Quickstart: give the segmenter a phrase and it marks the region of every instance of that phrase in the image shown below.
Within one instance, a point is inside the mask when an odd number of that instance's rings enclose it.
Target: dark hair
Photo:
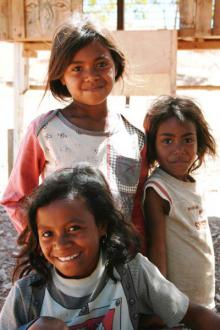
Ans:
[[[192,100],[186,97],[182,97],[162,96],[157,99],[151,106],[146,116],[144,121],[144,125],[146,133],[147,153],[147,162],[151,168],[155,167],[157,160],[157,156],[155,144],[157,131],[161,123],[170,118],[174,117],[183,122],[186,120],[190,121],[196,126],[198,148],[197,153],[198,157],[189,171],[193,171],[200,167],[204,160],[205,154],[209,154],[214,157],[216,153],[216,145],[215,141],[213,137],[209,131],[209,126],[203,115],[203,114],[198,105]]]
[[[70,21],[62,25],[56,32],[53,40],[48,70],[48,74],[45,92],[50,89],[54,97],[59,100],[64,100],[71,97],[67,87],[62,84],[60,79],[61,79],[67,67],[71,62],[74,55],[80,50],[89,44],[93,41],[97,41],[101,43],[101,45],[108,49],[115,64],[116,72],[115,80],[117,81],[123,75],[125,67],[125,59],[124,55],[117,47],[112,37],[108,31],[100,28],[97,23],[94,23],[85,16],[83,16],[78,13],[74,15]]]
[[[39,208],[49,204],[53,201],[58,200],[66,199],[83,198],[88,208],[93,215],[97,226],[106,226],[106,232],[107,236],[104,243],[100,243],[107,257],[107,270],[109,274],[113,279],[113,267],[118,264],[126,262],[136,255],[139,250],[139,237],[132,224],[126,222],[122,213],[114,206],[113,198],[105,178],[99,170],[85,163],[81,163],[72,169],[66,169],[56,172],[47,178],[32,194],[27,200],[26,205],[28,220],[27,226],[18,239],[18,245],[21,246],[13,276],[13,280],[20,278],[34,270],[41,274],[46,281],[50,277],[49,264],[41,252],[39,242],[36,220],[36,215]]]

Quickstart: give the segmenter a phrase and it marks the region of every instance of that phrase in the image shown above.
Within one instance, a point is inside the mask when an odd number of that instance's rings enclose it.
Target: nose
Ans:
[[[99,79],[99,75],[98,72],[95,67],[88,67],[84,72],[84,80],[86,81],[95,80]]]
[[[178,142],[174,144],[174,148],[173,152],[176,154],[181,154],[185,152],[184,142],[183,144],[180,140],[180,142]]]
[[[71,245],[72,245],[72,241],[69,240],[68,234],[64,233],[63,233],[56,237],[56,238],[54,242],[54,244],[55,248],[60,249],[65,248],[63,247],[67,247]]]

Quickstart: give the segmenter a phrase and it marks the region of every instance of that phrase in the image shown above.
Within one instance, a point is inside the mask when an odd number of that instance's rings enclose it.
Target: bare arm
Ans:
[[[220,328],[220,316],[215,313],[212,311],[200,305],[190,303],[186,314],[182,321],[186,325],[194,330],[219,330]]]
[[[166,221],[165,217],[167,212],[169,208],[169,204],[158,195],[153,188],[148,188],[146,191],[146,195],[144,203],[144,211],[146,219],[146,224],[149,242],[149,245],[147,253],[150,260],[152,262],[157,266],[162,274],[166,277],[167,273],[166,261],[166,249],[165,226],[165,221]]]
[[[57,330],[68,330],[69,328],[63,321],[52,317],[40,317],[27,329],[32,330],[46,330],[50,329]]]

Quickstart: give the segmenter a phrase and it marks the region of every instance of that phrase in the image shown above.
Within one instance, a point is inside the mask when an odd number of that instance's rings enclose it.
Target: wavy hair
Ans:
[[[61,79],[63,76],[66,69],[72,61],[74,55],[80,50],[89,44],[93,41],[97,41],[104,47],[109,50],[115,65],[116,72],[115,81],[118,81],[123,75],[125,68],[125,58],[123,53],[117,46],[113,38],[108,30],[104,29],[98,25],[98,22],[92,21],[92,19],[86,16],[76,13],[70,20],[59,27],[55,33],[52,43],[51,53],[49,61],[45,94],[48,89],[57,100],[65,100],[72,97],[66,86],[61,83]]]
[[[28,274],[34,270],[41,274],[46,281],[50,278],[50,265],[42,253],[40,248],[39,241],[36,218],[38,209],[49,204],[55,200],[83,198],[88,208],[94,217],[97,227],[105,226],[107,229],[106,233],[107,235],[104,244],[101,239],[100,245],[107,258],[107,270],[109,275],[113,278],[113,267],[118,264],[127,262],[134,257],[140,248],[139,237],[132,224],[127,222],[122,214],[115,206],[111,192],[105,179],[101,172],[97,169],[85,163],[82,163],[71,169],[66,169],[58,171],[50,176],[39,186],[35,190],[26,202],[26,208],[28,220],[28,225],[18,238],[18,243],[20,250],[17,256],[17,263],[14,270],[13,277],[13,281]]]
[[[201,166],[204,161],[205,155],[208,154],[214,157],[216,154],[216,144],[214,138],[210,132],[209,126],[201,110],[197,104],[190,98],[182,97],[162,96],[157,99],[151,106],[145,118],[144,123],[145,133],[147,148],[147,162],[150,168],[154,168],[157,164],[157,156],[155,143],[156,139],[157,132],[160,124],[170,118],[174,117],[181,122],[183,122],[187,120],[192,122],[196,128],[198,149],[197,152],[197,158],[190,170],[191,172],[195,170]]]

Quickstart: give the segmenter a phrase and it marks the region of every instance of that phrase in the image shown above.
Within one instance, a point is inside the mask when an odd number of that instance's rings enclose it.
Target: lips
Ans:
[[[88,92],[91,91],[95,91],[99,89],[101,89],[105,86],[103,85],[98,85],[96,86],[92,86],[84,88],[83,90]]]
[[[79,257],[80,253],[79,253],[72,255],[63,257],[59,256],[61,257],[55,257],[61,262],[68,262],[73,260]]]

